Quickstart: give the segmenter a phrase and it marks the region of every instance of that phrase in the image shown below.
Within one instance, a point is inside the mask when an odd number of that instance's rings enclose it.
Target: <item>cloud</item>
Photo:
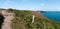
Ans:
[[[59,10],[60,8],[56,8]]]
[[[41,6],[45,6],[45,4],[40,4]]]
[[[8,3],[6,2],[3,4],[8,5]]]
[[[24,1],[29,1],[27,0],[21,0]]]
[[[12,0],[7,0],[3,3],[6,5],[8,5],[11,1]]]

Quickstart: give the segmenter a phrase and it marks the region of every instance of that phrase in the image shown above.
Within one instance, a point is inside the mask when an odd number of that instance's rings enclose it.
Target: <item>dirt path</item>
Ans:
[[[3,12],[2,13],[4,16],[5,17],[4,22],[2,26],[2,29],[11,29],[11,21],[13,18],[13,13],[9,13]]]

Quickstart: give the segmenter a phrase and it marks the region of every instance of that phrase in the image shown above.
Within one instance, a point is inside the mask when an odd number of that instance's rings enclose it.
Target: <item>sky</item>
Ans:
[[[0,0],[0,8],[7,8],[5,9],[10,8],[22,10],[28,10],[41,11],[60,11],[60,0]]]

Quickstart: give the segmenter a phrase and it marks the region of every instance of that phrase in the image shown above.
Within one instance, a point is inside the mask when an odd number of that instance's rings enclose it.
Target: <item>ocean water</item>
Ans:
[[[60,11],[45,11],[40,13],[42,14],[42,15],[46,17],[55,21],[60,21]]]

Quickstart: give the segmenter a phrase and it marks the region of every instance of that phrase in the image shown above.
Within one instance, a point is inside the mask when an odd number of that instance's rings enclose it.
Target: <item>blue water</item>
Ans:
[[[48,18],[56,21],[60,21],[60,11],[45,11],[40,13],[42,14],[42,15]]]

